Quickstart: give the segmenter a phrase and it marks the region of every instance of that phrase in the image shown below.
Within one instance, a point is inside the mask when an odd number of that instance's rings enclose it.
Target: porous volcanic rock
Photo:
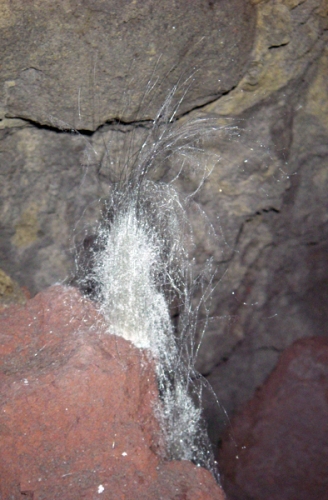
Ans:
[[[277,367],[268,380],[255,396],[233,420],[231,429],[225,435],[220,455],[220,463],[223,474],[223,485],[230,500],[295,500],[328,500],[328,448],[327,444],[328,426],[328,339],[319,337],[296,341],[281,357]]]
[[[123,339],[106,333],[104,322],[91,301],[84,299],[76,289],[58,285],[46,290],[27,302],[25,306],[9,306],[2,311],[0,322],[1,355],[0,388],[0,498],[5,500],[27,498],[51,500],[58,499],[158,499],[183,498],[191,500],[223,499],[224,495],[210,473],[187,462],[164,462],[160,431],[154,412],[158,394],[152,363],[147,354]]]

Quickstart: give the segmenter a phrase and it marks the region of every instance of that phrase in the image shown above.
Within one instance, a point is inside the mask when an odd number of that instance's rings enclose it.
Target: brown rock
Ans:
[[[223,495],[210,473],[187,462],[164,463],[159,426],[153,412],[157,396],[157,388],[152,363],[145,353],[123,339],[107,334],[102,320],[93,303],[81,297],[77,290],[61,286],[55,286],[38,295],[24,306],[9,306],[1,315],[0,339],[3,346],[0,356],[1,373],[0,378],[0,498],[4,500],[27,498],[53,500],[58,498],[68,500],[103,498],[108,499],[159,499],[182,498],[190,500],[223,499]]]
[[[8,305],[16,303],[20,304],[24,304],[30,297],[28,289],[25,287],[20,287],[17,282],[16,282],[1,269],[0,270],[0,310]]]
[[[220,455],[220,462],[223,473],[223,485],[230,499],[239,500],[328,500],[328,449],[327,445],[328,425],[328,339],[317,337],[298,341],[283,353],[277,367],[264,385],[234,420],[224,439]]]

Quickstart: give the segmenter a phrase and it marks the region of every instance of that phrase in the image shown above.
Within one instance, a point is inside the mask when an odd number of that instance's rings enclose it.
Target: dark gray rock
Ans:
[[[167,94],[179,79],[187,79],[196,72],[196,82],[181,108],[181,113],[212,100],[236,86],[244,70],[252,46],[255,23],[255,9],[249,3],[238,0],[227,2],[210,2],[198,0],[191,7],[189,1],[157,2],[152,0],[133,2],[118,2],[114,0],[61,2],[58,6],[50,2],[32,3],[17,0],[3,5],[1,52],[2,66],[0,88],[2,116],[23,118],[44,125],[60,128],[94,130],[107,121],[118,118],[127,122],[154,117]],[[156,93],[149,93],[148,85],[156,85]]]

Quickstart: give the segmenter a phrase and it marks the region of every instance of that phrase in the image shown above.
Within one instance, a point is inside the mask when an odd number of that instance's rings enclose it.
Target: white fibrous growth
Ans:
[[[105,241],[105,248],[99,255],[96,271],[101,285],[102,304],[101,308],[104,314],[108,318],[112,333],[123,337],[133,342],[137,347],[151,349],[155,354],[163,343],[163,339],[172,336],[172,326],[168,307],[163,292],[157,289],[156,278],[160,262],[160,249],[156,240],[146,222],[141,223],[137,220],[135,208],[132,206],[126,213],[118,214],[108,233],[102,235]]]
[[[100,236],[104,243],[103,250],[99,252],[95,269],[98,280],[102,312],[109,324],[109,331],[132,342],[138,347],[150,350],[155,361],[156,371],[161,399],[161,403],[156,412],[162,424],[168,455],[172,459],[190,460],[205,466],[210,466],[212,455],[205,431],[201,428],[201,410],[195,403],[191,394],[193,387],[192,379],[194,372],[189,351],[191,338],[186,337],[186,331],[175,332],[170,315],[170,296],[174,296],[186,306],[190,299],[185,296],[187,292],[186,274],[190,271],[189,266],[180,256],[180,266],[175,252],[181,248],[180,235],[176,234],[176,248],[165,249],[165,234],[161,234],[149,225],[146,215],[141,209],[138,217],[136,205],[132,202],[131,208],[116,215],[109,229],[103,228]],[[174,210],[179,208],[172,201],[173,219],[178,218]],[[156,184],[149,183],[148,188],[156,189]]]
[[[148,174],[174,154],[181,157],[182,164],[195,150],[195,145],[201,134],[213,128],[199,119],[177,128],[167,119],[162,129],[159,124],[171,103],[171,96],[160,111],[147,138],[133,162],[125,168],[120,180],[112,190],[110,199],[106,203],[106,213],[98,233],[92,277],[101,310],[108,323],[108,331],[132,342],[138,347],[149,350],[155,362],[160,398],[156,413],[162,425],[167,455],[171,459],[190,460],[209,469],[217,477],[213,455],[207,433],[203,426],[200,403],[202,385],[194,368],[194,359],[197,350],[194,344],[194,338],[197,319],[197,306],[192,308],[192,290],[202,279],[193,277],[193,264],[188,254],[191,233],[185,210],[185,200],[179,196],[172,183],[150,181]],[[173,325],[171,318],[171,308],[178,312],[178,325]],[[158,133],[157,140],[153,139],[154,131]],[[203,290],[203,299],[207,292]]]

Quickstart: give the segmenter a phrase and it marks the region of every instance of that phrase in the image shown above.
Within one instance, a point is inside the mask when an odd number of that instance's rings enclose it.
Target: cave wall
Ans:
[[[55,282],[69,282],[74,274],[74,261],[85,237],[93,233],[99,219],[102,202],[109,192],[117,171],[127,158],[127,149],[136,147],[170,90],[178,83],[174,97],[178,103],[191,81],[176,118],[182,120],[199,116],[217,120],[224,130],[203,139],[207,170],[212,172],[189,206],[194,228],[195,255],[198,265],[213,254],[217,270],[210,307],[210,320],[199,351],[196,368],[208,378],[222,406],[230,416],[242,402],[250,398],[274,367],[281,352],[297,338],[315,335],[327,335],[328,252],[328,78],[328,51],[327,47],[328,3],[320,0],[216,1],[174,2],[63,1],[56,5],[47,1],[28,3],[16,0],[1,2],[0,139],[0,269],[0,292],[5,300],[18,283],[33,295]],[[227,421],[225,414],[209,394],[205,403],[212,439],[216,440]],[[182,193],[188,195],[196,188],[200,180],[181,176],[176,183]],[[172,161],[172,173],[180,168]]]

